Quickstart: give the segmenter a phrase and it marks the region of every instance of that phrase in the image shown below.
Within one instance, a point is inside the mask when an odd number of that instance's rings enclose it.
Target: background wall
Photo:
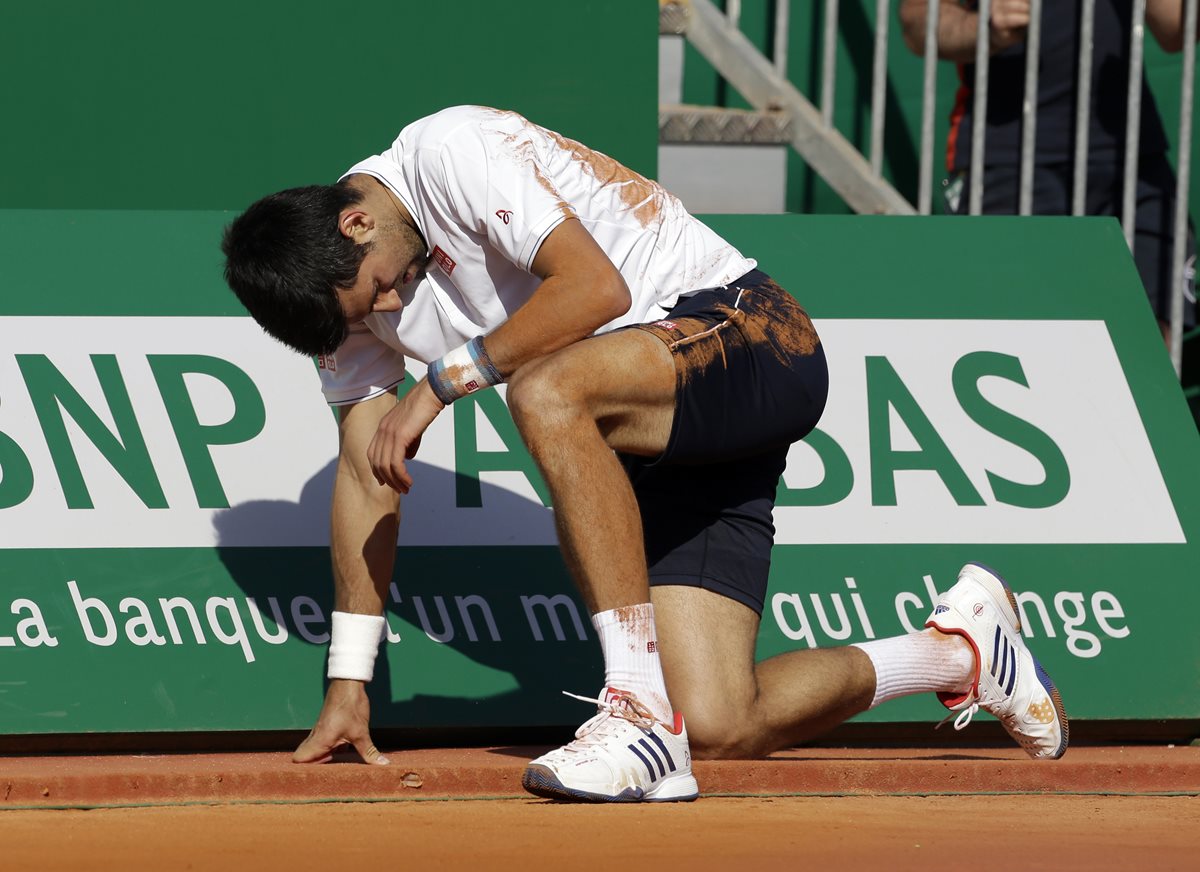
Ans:
[[[604,151],[646,174],[655,172],[656,6],[619,0],[525,0],[518,4],[479,0],[445,3],[416,0],[368,0],[342,5],[314,0],[207,0],[201,3],[155,3],[139,0],[51,0],[38,4],[7,4],[0,29],[0,111],[5,131],[0,138],[0,208],[238,209],[274,189],[331,180],[363,156],[383,151],[406,122],[448,105],[474,103],[508,108]]]
[[[711,216],[713,229],[760,260],[807,305],[826,346],[832,391],[818,429],[790,451],[775,511],[776,545],[758,647],[760,656],[895,635],[918,628],[965,561],[982,560],[1005,574],[1019,592],[1025,630],[1076,720],[1200,719],[1200,674],[1163,665],[1200,663],[1200,637],[1193,629],[1200,547],[1200,447],[1115,222],[1092,218],[789,216]],[[308,729],[321,707],[331,596],[328,511],[338,435],[310,361],[283,349],[242,315],[215,271],[214,240],[228,216],[222,211],[0,210],[0,734]],[[594,692],[604,681],[594,633],[557,553],[548,493],[509,418],[502,387],[463,398],[433,422],[411,467],[417,485],[405,499],[397,565],[387,605],[390,639],[370,690],[376,726],[429,728],[577,724],[588,710],[559,691]],[[861,721],[935,723],[945,712],[929,694],[867,712]],[[121,242],[134,239],[148,257],[133,259]]]

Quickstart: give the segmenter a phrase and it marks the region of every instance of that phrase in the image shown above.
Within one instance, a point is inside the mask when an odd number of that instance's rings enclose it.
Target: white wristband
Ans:
[[[327,677],[331,679],[351,679],[369,682],[373,677],[374,666],[380,643],[384,634],[385,624],[383,616],[333,611],[331,619],[331,638],[328,659]]]

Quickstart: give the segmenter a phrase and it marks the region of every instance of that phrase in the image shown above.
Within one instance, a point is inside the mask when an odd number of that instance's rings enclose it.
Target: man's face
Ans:
[[[387,224],[378,224],[356,241],[360,244],[372,243],[360,266],[355,284],[351,288],[338,288],[339,301],[349,323],[360,321],[373,312],[397,312],[403,305],[399,294],[402,288],[419,278],[428,261],[425,246],[419,234],[411,226],[394,221]]]

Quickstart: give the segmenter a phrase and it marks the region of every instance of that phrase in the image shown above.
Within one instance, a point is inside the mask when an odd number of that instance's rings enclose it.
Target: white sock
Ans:
[[[965,639],[926,631],[890,638],[854,644],[868,655],[874,667],[876,675],[876,689],[870,708],[895,698],[922,692],[965,693],[975,676],[975,655]]]
[[[660,720],[668,724],[673,723],[673,710],[668,699],[658,653],[653,604],[646,603],[597,613],[591,617],[601,644],[605,665],[606,686],[630,692]]]

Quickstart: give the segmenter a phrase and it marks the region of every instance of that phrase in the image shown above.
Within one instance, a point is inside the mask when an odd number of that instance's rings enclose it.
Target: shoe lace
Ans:
[[[979,702],[973,702],[957,713],[952,712],[940,721],[935,728],[936,729],[941,727],[953,719],[954,723],[954,729],[959,732],[969,725],[973,717],[978,711],[980,707]]]
[[[601,729],[610,716],[628,721],[643,729],[650,729],[656,724],[668,726],[654,716],[652,712],[631,693],[610,688],[608,700],[601,698],[594,698],[563,691],[563,694],[581,701],[596,704],[600,710],[597,715],[582,725],[576,733],[577,739],[583,740],[586,736],[602,731]],[[597,735],[597,740],[603,736]]]
[[[952,719],[954,720],[954,727],[956,731],[964,729],[971,721],[973,717],[980,709],[980,705],[978,701],[972,703],[957,713],[952,712],[940,721],[935,728],[939,728]],[[1014,737],[1022,747],[1038,747],[1037,739],[1014,732]],[[1012,717],[1000,716],[998,719],[1007,726],[1012,722]]]

